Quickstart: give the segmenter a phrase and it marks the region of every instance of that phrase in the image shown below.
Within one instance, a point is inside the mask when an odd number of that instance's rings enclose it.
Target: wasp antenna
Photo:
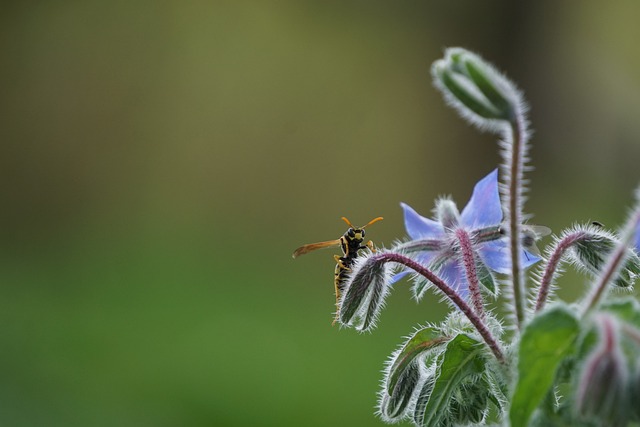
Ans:
[[[363,229],[368,226],[372,224],[381,220],[383,220],[383,217],[378,217],[376,218],[375,218],[368,223],[364,226],[362,227]]]
[[[346,222],[347,225],[351,228],[355,228],[346,217],[341,217],[342,220]]]

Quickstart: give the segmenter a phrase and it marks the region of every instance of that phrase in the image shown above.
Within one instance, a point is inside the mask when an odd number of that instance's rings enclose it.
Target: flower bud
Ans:
[[[421,388],[416,400],[415,405],[413,416],[413,422],[418,426],[424,426],[425,422],[424,418],[426,406],[428,402],[434,387],[435,383],[435,375],[431,373],[426,379]],[[448,425],[445,420],[441,420],[440,424],[444,426]]]
[[[384,260],[380,258],[379,254],[357,259],[350,277],[347,283],[340,302],[340,322],[345,325],[352,326],[361,331],[367,330],[373,327],[383,304],[384,299],[388,293],[389,271]]]
[[[445,230],[448,229],[453,229],[457,227],[460,218],[460,214],[455,202],[450,199],[446,198],[441,198],[436,201],[435,209],[436,217],[437,221],[441,223]]]
[[[387,393],[386,387],[381,394],[379,411],[383,419],[388,422],[392,422],[404,418],[413,396],[420,386],[421,377],[419,364],[414,360],[404,369],[396,381],[391,391]]]
[[[587,359],[581,371],[575,405],[576,412],[580,418],[591,420],[597,419],[601,421],[602,425],[613,426],[627,426],[630,402],[630,391],[628,385],[628,371],[615,329],[615,320],[607,315],[598,317],[601,332],[598,346]]]
[[[605,266],[608,258],[619,243],[619,239],[613,234],[601,227],[591,225],[579,228],[585,232],[585,236],[576,242],[573,247],[573,250],[569,253],[573,262],[587,271],[594,275],[598,275]],[[633,284],[640,271],[640,256],[629,248],[626,255],[626,260],[622,263],[622,267],[612,282],[614,286],[624,288],[630,288]]]
[[[480,57],[462,48],[452,48],[446,50],[444,59],[437,61],[433,64],[432,71],[435,86],[442,91],[448,101],[459,110],[461,114],[475,124],[481,126],[492,126],[504,121],[513,121],[517,111],[522,105],[521,97],[514,85]]]
[[[473,425],[477,425],[481,423],[487,411],[488,405],[488,400],[489,388],[485,381],[477,381],[479,382],[461,385],[455,392],[450,404],[451,417],[456,423],[465,425],[469,424]]]

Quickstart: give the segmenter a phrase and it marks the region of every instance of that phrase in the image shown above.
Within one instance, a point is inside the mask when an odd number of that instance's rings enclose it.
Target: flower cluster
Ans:
[[[435,86],[464,119],[480,128],[498,134],[503,164],[476,183],[470,200],[461,211],[449,197],[436,200],[433,218],[424,217],[402,202],[407,238],[388,249],[350,252],[348,278],[338,303],[338,320],[342,325],[364,331],[372,331],[391,289],[408,277],[413,281],[413,294],[417,301],[433,292],[453,307],[444,321],[417,328],[389,358],[379,397],[378,415],[390,424],[406,419],[418,426],[483,425],[540,426],[553,425],[592,426],[621,426],[640,421],[640,411],[636,405],[640,392],[640,320],[640,303],[624,292],[630,290],[640,273],[640,196],[626,223],[617,231],[607,229],[599,223],[576,224],[556,234],[542,254],[536,247],[537,241],[551,230],[525,223],[524,198],[529,145],[527,110],[521,92],[503,75],[477,55],[460,48],[452,48],[431,67]],[[555,297],[565,264],[572,265],[590,278],[584,297],[570,305]],[[506,316],[490,308],[489,303],[500,293],[506,296]]]

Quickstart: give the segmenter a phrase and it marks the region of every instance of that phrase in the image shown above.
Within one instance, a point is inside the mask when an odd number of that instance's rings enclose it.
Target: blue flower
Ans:
[[[401,205],[404,211],[405,227],[410,240],[399,245],[396,249],[405,252],[432,270],[463,297],[468,296],[468,285],[456,237],[456,230],[461,228],[465,230],[473,240],[475,250],[483,264],[494,272],[505,274],[511,272],[511,259],[507,240],[501,229],[503,214],[499,196],[498,181],[498,172],[497,168],[476,184],[470,200],[460,214],[454,203],[448,199],[441,199],[436,202],[436,219],[425,218],[404,202]],[[539,257],[525,250],[522,261],[524,269],[539,261]],[[392,283],[411,272],[403,271],[392,277]]]

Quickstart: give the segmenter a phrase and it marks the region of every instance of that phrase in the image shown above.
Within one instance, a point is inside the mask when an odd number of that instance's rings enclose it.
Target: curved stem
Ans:
[[[554,273],[555,273],[563,255],[571,246],[585,237],[587,233],[581,232],[576,232],[565,237],[557,244],[551,256],[547,262],[538,292],[538,295],[536,300],[535,311],[540,311],[544,306],[548,298],[551,285]]]
[[[394,262],[405,266],[413,270],[427,279],[432,283],[454,303],[466,316],[476,329],[487,345],[491,350],[499,362],[506,363],[505,357],[498,343],[491,333],[486,325],[483,321],[465,301],[448,285],[431,271],[415,261],[405,256],[395,253],[383,253],[381,254],[373,255],[376,259],[382,262]]]

